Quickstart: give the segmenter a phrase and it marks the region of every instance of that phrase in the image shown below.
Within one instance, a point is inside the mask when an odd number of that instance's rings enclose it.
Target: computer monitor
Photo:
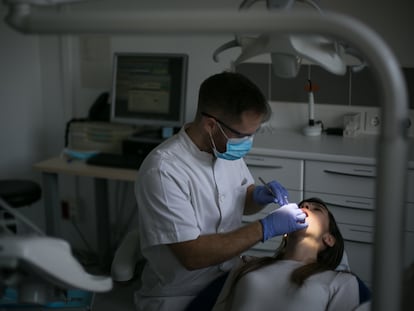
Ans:
[[[144,53],[114,53],[113,74],[111,105],[111,122],[123,123],[140,126],[165,127],[180,127],[184,124],[185,112],[188,56],[184,54]]]

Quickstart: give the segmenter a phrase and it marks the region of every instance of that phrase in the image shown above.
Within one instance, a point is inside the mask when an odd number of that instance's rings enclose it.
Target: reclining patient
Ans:
[[[344,241],[334,218],[323,201],[317,198],[309,198],[298,204],[306,212],[308,227],[285,236],[275,255],[271,257],[254,258],[247,262],[243,262],[231,272],[217,300],[214,311],[229,310],[245,311],[258,310],[262,311],[271,310],[281,310],[285,311],[302,310],[336,310],[354,310],[361,302],[358,278],[349,272],[340,272],[335,270],[341,260],[344,250]]]

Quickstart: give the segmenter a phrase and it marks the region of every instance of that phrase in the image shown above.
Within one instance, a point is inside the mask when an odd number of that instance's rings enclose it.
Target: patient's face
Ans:
[[[323,205],[316,202],[304,202],[299,206],[306,215],[307,215],[306,220],[308,227],[304,230],[308,236],[312,236],[316,239],[321,240],[324,234],[329,233],[329,216],[328,211]]]

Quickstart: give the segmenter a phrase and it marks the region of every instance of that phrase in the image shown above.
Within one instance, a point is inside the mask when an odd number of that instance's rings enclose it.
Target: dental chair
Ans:
[[[43,310],[47,308],[63,309],[72,308],[78,310],[90,310],[94,293],[106,292],[112,289],[112,279],[106,276],[92,275],[86,272],[78,261],[72,254],[70,245],[65,240],[45,236],[41,230],[15,209],[21,205],[30,205],[40,198],[40,187],[29,181],[14,181],[10,184],[3,180],[0,184],[0,310]],[[19,233],[19,226],[27,227],[24,233]]]

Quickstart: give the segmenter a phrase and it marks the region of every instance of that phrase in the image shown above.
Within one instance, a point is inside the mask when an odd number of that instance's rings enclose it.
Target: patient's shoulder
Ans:
[[[337,288],[345,285],[358,287],[358,281],[356,277],[356,276],[351,273],[347,272],[339,271],[328,270],[330,271],[325,271],[312,276],[309,278],[313,281],[326,284],[326,286],[333,288]]]

